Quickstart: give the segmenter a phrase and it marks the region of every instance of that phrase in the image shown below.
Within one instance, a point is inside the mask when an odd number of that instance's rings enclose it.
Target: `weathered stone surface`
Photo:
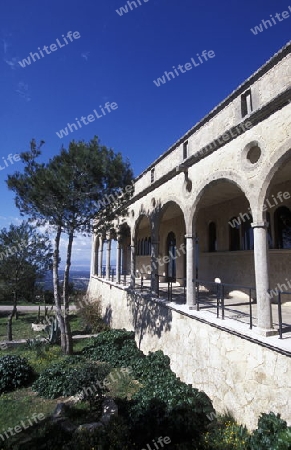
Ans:
[[[291,359],[279,353],[208,325],[186,316],[181,321],[181,314],[177,311],[171,310],[171,330],[162,332],[160,337],[148,330],[146,324],[143,330],[143,337],[141,341],[141,349],[146,353],[160,349],[171,358],[171,368],[184,382],[190,383],[195,387],[206,392],[213,402],[214,408],[219,412],[223,412],[227,409],[231,411],[238,421],[251,429],[257,427],[257,419],[261,413],[273,411],[280,414],[291,426],[291,404],[289,400],[291,396],[290,378],[291,368]],[[109,306],[112,311],[112,325],[115,329],[124,327],[129,330],[133,330],[133,318],[130,312],[130,302],[124,290],[96,280],[91,280],[91,288],[93,292],[101,294],[103,298],[103,312]],[[190,334],[185,337],[185,329],[192,330]],[[137,332],[136,338],[137,344],[139,340]]]

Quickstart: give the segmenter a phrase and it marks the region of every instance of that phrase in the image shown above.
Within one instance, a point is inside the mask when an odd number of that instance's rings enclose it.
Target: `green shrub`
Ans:
[[[32,387],[40,395],[46,398],[56,398],[60,396],[70,396],[78,394],[84,389],[89,387],[93,384],[97,386],[97,381],[102,382],[102,381],[110,371],[110,367],[106,364],[98,365],[87,361],[84,357],[78,356],[70,356],[65,358],[60,363],[54,364],[43,371]],[[105,386],[100,392],[105,392]]]
[[[113,367],[128,367],[133,365],[138,360],[144,357],[143,353],[137,348],[134,338],[134,332],[130,332],[125,330],[109,330],[101,333],[96,337],[92,339],[90,344],[83,349],[82,354],[92,359],[109,363]]]
[[[27,386],[34,380],[35,374],[32,368],[28,363],[26,359],[21,357],[17,355],[7,355],[0,358],[0,393],[11,391],[18,388],[22,387]]]
[[[206,414],[214,411],[210,400],[205,393],[201,392],[181,382],[172,371],[170,367],[170,358],[161,351],[152,352],[145,356],[137,347],[134,337],[134,332],[123,330],[111,330],[102,333],[92,340],[90,344],[82,350],[84,354],[92,359],[109,362],[113,367],[132,367],[132,376],[142,383],[142,388],[134,394],[131,402],[121,402],[120,407],[124,408],[124,414],[128,419],[128,423],[134,442],[141,446],[162,434],[172,437],[177,443],[190,442],[194,445],[198,445],[201,435],[209,423]]]
[[[203,449],[208,450],[251,450],[250,443],[250,435],[245,426],[237,424],[233,417],[228,414],[223,415],[225,416],[218,416],[216,421],[212,425],[207,433],[204,434],[203,439]]]
[[[287,427],[287,423],[280,418],[280,414],[275,415],[273,412],[268,413],[270,414],[262,413],[258,421],[258,428],[253,433],[250,441],[252,450],[287,450],[291,449],[291,428]]]

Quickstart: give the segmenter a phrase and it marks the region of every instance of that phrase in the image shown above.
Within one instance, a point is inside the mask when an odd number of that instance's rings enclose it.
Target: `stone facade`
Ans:
[[[161,349],[170,357],[172,370],[185,382],[197,388],[206,392],[213,402],[215,408],[218,412],[231,411],[236,419],[250,429],[256,428],[259,415],[263,412],[267,413],[271,411],[278,413],[291,425],[291,390],[290,383],[291,359],[270,348],[260,345],[254,340],[248,340],[242,335],[232,333],[218,326],[214,326],[199,319],[199,313],[195,312],[191,316],[139,295],[133,295],[125,289],[101,280],[96,277],[92,277],[90,284],[91,299],[102,298],[103,313],[113,328],[124,328],[136,332],[136,342],[144,353]]]
[[[196,279],[211,281],[218,278],[224,283],[254,287],[257,310],[256,334],[267,337],[277,333],[272,316],[270,289],[289,281],[290,292],[291,236],[291,41],[275,55],[137,177],[134,184],[134,193],[128,205],[128,214],[112,224],[113,232],[108,236],[95,235],[93,239],[90,291],[96,289],[99,282],[106,289],[101,277],[110,278],[112,239],[117,240],[115,287],[110,284],[106,293],[117,301],[112,307],[114,312],[125,316],[116,318],[116,325],[129,327],[132,322],[125,299],[121,300],[118,286],[123,276],[125,284],[129,282],[133,293],[137,280],[141,278],[150,280],[152,293],[157,293],[159,284],[171,279],[185,288],[187,311],[196,310]],[[276,389],[287,384],[275,377],[290,370],[290,362],[283,357],[241,340],[193,320],[171,313],[175,319],[159,341],[149,333],[143,345],[146,351],[162,347],[171,356],[174,370],[187,381],[193,380],[214,399],[214,403],[228,406],[233,402],[245,412],[254,404],[252,395],[259,396],[258,411],[266,410],[268,399],[273,402],[274,408],[279,410],[286,403],[284,389],[272,397],[270,385]],[[195,372],[195,376],[181,366],[187,362]],[[241,368],[235,364],[237,357],[242,363]],[[242,394],[250,383],[249,394]],[[179,354],[174,351],[179,340]],[[210,345],[218,341],[223,346]],[[112,300],[104,298],[105,304]],[[210,379],[217,374],[216,381]],[[240,349],[244,355],[241,361]],[[238,397],[245,398],[239,402]]]

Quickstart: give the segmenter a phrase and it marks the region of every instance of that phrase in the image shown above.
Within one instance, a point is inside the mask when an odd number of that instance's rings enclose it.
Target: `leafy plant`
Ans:
[[[35,351],[37,357],[44,357],[46,352],[50,351],[49,350],[49,346],[50,344],[48,340],[44,340],[39,338],[40,337],[36,337],[32,339],[28,339],[26,342],[26,348],[30,350]]]
[[[251,437],[251,450],[287,450],[291,449],[291,428],[287,427],[287,423],[280,418],[280,414],[277,415],[272,412],[268,413],[270,414],[262,413],[258,421],[258,428],[253,433]]]
[[[28,363],[26,359],[21,357],[17,355],[7,355],[0,358],[0,393],[11,391],[18,388],[22,387],[27,386],[34,380],[35,374],[32,368]]]
[[[90,387],[92,384],[99,387],[97,381],[102,382],[103,380],[110,371],[110,366],[106,364],[96,364],[88,362],[83,356],[69,356],[64,358],[64,360],[59,363],[54,364],[43,371],[33,385],[32,389],[45,398],[56,398],[60,396],[70,396],[75,395]],[[96,391],[96,395],[100,395],[105,392],[105,388]]]

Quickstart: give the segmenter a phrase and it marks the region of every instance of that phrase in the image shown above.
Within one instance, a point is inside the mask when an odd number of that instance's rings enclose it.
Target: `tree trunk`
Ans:
[[[64,311],[64,322],[66,338],[66,354],[73,354],[73,344],[71,330],[69,320],[69,275],[71,263],[71,259],[73,239],[73,231],[70,231],[67,249],[67,254],[65,270],[64,274],[63,287]]]
[[[59,275],[58,271],[59,263],[59,248],[61,233],[61,226],[58,226],[57,231],[55,238],[54,244],[53,265],[53,280],[54,300],[55,302],[57,319],[60,327],[61,335],[61,346],[63,353],[66,353],[66,338],[65,329],[64,318],[62,314],[61,303],[61,297],[59,283]]]
[[[8,341],[12,341],[12,323],[13,317],[18,315],[17,310],[17,294],[15,290],[14,293],[14,297],[13,308],[11,313],[8,318],[7,327],[7,339]]]

